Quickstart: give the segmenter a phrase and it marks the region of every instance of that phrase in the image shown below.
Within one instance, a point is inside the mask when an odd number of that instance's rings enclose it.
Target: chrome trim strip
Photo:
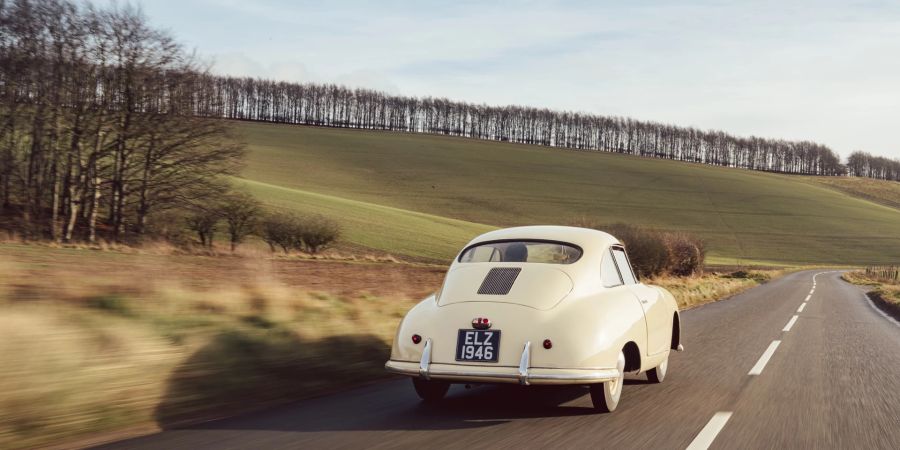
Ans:
[[[619,378],[619,372],[614,369],[607,369],[609,370],[591,373],[589,376],[581,375],[557,374],[529,374],[529,380],[564,380],[571,381],[584,380],[609,379]]]
[[[519,383],[523,385],[528,385],[529,372],[530,362],[530,341],[527,341],[524,346],[524,348],[520,359],[520,363],[518,369],[518,375]]]
[[[619,378],[620,373],[617,369],[612,368],[574,374],[568,373],[541,373],[527,372],[527,380],[529,384],[545,381],[557,381],[595,383]],[[518,381],[522,379],[520,373],[496,373],[460,370],[434,370],[429,366],[427,373],[429,378],[442,377],[452,377],[483,379],[512,380]],[[385,366],[386,370],[393,373],[410,376],[422,376],[421,372],[413,368],[406,369],[392,365],[392,361],[388,361]]]
[[[419,365],[419,375],[426,380],[430,380],[430,374],[429,374],[431,359],[431,352],[432,340],[428,337],[425,344],[422,355]]]

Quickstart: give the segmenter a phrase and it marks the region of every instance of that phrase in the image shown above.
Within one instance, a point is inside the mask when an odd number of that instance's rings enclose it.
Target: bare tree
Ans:
[[[214,209],[198,209],[186,218],[186,224],[188,229],[196,233],[201,244],[205,248],[212,249],[214,236],[219,223],[222,219],[220,212]]]
[[[220,210],[221,216],[225,222],[230,241],[231,251],[234,252],[239,244],[243,242],[245,238],[254,232],[260,212],[260,203],[248,194],[237,192],[228,195],[223,204]]]
[[[75,239],[80,229],[90,243],[96,240],[99,229],[111,230],[113,239],[144,234],[149,215],[177,208],[192,208],[220,196],[225,189],[224,176],[236,174],[244,149],[230,134],[224,121],[196,118],[196,107],[215,109],[212,97],[201,98],[196,79],[206,75],[167,33],[152,28],[135,8],[129,6],[101,9],[65,0],[20,0],[12,2],[0,1],[0,155],[0,206],[4,212],[21,211],[23,221],[33,235],[68,241]],[[106,227],[98,223],[105,217]]]

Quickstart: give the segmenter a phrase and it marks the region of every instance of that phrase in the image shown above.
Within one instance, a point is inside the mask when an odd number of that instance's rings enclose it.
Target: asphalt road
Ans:
[[[610,414],[594,414],[586,389],[574,387],[481,386],[470,389],[454,386],[445,402],[434,406],[423,405],[417,399],[408,380],[400,379],[304,402],[273,411],[198,425],[111,444],[104,448],[150,449],[309,448],[354,448],[565,447],[682,449],[689,448],[777,448],[900,448],[900,325],[882,315],[865,299],[862,290],[840,280],[838,272],[826,272],[815,277],[817,270],[793,274],[724,301],[687,311],[682,315],[685,352],[672,354],[666,380],[660,385],[647,384],[642,377],[627,381],[618,410]]]

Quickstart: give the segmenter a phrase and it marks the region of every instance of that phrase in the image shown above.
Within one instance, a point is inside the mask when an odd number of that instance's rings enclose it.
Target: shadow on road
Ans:
[[[254,329],[226,332],[218,335],[174,371],[170,377],[165,395],[155,412],[156,421],[162,429],[177,428],[181,424],[203,418],[228,416],[256,405],[271,405],[307,397],[312,393],[332,390],[385,376],[383,364],[391,349],[376,335],[345,335],[313,340],[300,339],[295,333],[275,327],[258,327]]]
[[[594,413],[588,400],[586,404],[575,406],[566,404],[586,395],[588,391],[581,387],[563,387],[477,386],[470,389],[454,386],[447,398],[437,404],[426,404],[419,401],[407,379],[393,382],[383,383],[331,397],[307,401],[255,415],[196,425],[189,429],[218,430],[256,430],[300,432],[389,430],[442,430],[480,428],[505,423],[519,419],[589,415]]]
[[[259,430],[305,432],[371,430],[435,430],[480,428],[522,419],[595,415],[586,387],[493,385],[474,386],[471,390],[456,384],[446,399],[434,405],[420,402],[407,379],[379,383],[330,396],[307,400],[223,420],[183,425],[199,417],[226,417],[250,406],[290,401],[317,392],[328,391],[386,376],[382,366],[390,351],[380,339],[367,335],[348,335],[313,341],[300,340],[295,334],[268,330],[263,333],[232,332],[220,335],[195,354],[171,375],[166,396],[156,410],[157,423],[164,429],[225,430]],[[626,385],[646,384],[644,379],[626,379]]]
[[[351,431],[384,431],[391,430],[410,431],[471,429],[487,427],[523,419],[586,416],[597,414],[592,408],[587,387],[576,386],[544,386],[482,385],[468,389],[456,384],[444,400],[435,404],[422,403],[416,396],[409,381],[402,379],[396,381],[381,383],[333,396],[310,400],[258,414],[191,426],[196,430],[247,430],[297,432]],[[650,383],[643,379],[626,379],[626,385],[642,385]]]

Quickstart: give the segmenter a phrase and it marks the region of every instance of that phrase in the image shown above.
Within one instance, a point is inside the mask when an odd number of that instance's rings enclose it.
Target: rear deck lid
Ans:
[[[571,279],[566,273],[550,264],[511,264],[477,263],[470,265],[464,265],[453,268],[448,273],[439,300],[439,306],[468,302],[488,302],[517,304],[541,310],[547,310],[555,307],[574,288]]]

